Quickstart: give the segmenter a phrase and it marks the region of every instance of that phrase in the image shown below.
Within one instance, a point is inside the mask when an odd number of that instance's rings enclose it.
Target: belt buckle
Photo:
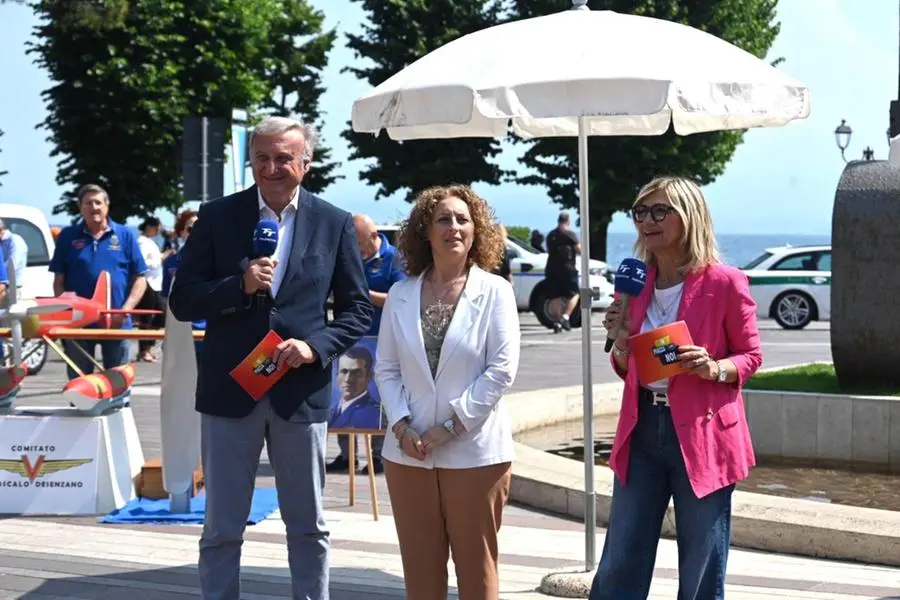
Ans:
[[[668,407],[669,405],[668,399],[666,395],[656,394],[658,393],[653,393],[652,401],[652,405],[659,407]]]

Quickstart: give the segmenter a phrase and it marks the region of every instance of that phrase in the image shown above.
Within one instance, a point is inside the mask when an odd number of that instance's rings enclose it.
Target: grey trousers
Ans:
[[[289,567],[292,581],[292,599],[297,600],[328,600],[330,540],[323,513],[322,498],[325,481],[325,455],[327,424],[286,421],[274,413],[267,398],[263,398],[249,416],[237,420],[203,414],[201,420],[201,449],[206,495],[206,512],[199,547],[199,573],[203,600],[240,600],[240,560],[243,535],[250,510],[257,470],[264,440],[275,476],[280,513],[286,526]]]

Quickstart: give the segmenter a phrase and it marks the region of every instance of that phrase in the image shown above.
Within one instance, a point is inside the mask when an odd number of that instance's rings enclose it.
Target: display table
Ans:
[[[86,515],[105,514],[123,506],[135,497],[134,479],[140,472],[144,459],[131,406],[127,406],[101,415],[87,415],[75,408],[45,407],[20,407],[0,416],[0,513],[26,515]]]

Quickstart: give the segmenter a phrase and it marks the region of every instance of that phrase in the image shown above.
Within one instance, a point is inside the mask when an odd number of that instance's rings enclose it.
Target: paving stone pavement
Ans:
[[[32,517],[0,516],[0,599],[55,600],[78,598],[98,600],[186,600],[200,597],[196,573],[197,545],[200,528],[194,525],[152,526],[100,525],[95,517]],[[328,475],[325,503],[332,540],[331,600],[403,598],[403,577],[390,505],[382,475],[376,478],[381,517],[377,522],[372,518],[367,477],[357,477],[355,506],[348,506],[349,480],[348,475]],[[732,549],[726,593],[729,600],[816,600],[837,599],[900,600],[900,569],[811,559]],[[582,524],[518,506],[508,506],[500,534],[502,600],[531,600],[546,597],[535,591],[545,573],[583,570],[584,535]],[[242,561],[243,598],[250,600],[290,598],[283,525],[277,512],[261,523],[248,527]],[[141,364],[133,406],[146,459],[159,456],[158,367]],[[677,550],[673,540],[663,539],[660,544],[650,599],[673,599],[677,597]],[[56,405],[60,400],[48,393],[61,388],[61,372],[52,362],[45,373],[27,381],[19,405]],[[274,486],[271,468],[264,453],[256,485],[263,487]],[[577,345],[564,338],[550,339],[555,353],[565,349],[577,354]],[[522,360],[540,362],[525,342]],[[335,439],[329,439],[329,459],[337,454]],[[602,549],[604,531],[598,531],[597,549]],[[804,344],[789,339],[773,342],[777,344]],[[451,564],[451,598],[456,596]],[[574,382],[557,380],[556,385],[570,385]]]

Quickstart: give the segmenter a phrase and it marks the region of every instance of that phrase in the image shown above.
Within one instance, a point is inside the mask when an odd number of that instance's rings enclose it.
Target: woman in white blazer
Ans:
[[[406,260],[408,279],[392,285],[385,303],[377,347],[375,375],[389,429],[382,454],[402,558],[408,600],[439,600],[447,598],[448,582],[447,562],[452,550],[460,600],[497,600],[499,591],[497,535],[510,488],[513,439],[503,395],[513,383],[519,363],[520,335],[517,307],[510,282],[489,272],[499,264],[504,243],[502,232],[486,202],[466,186],[433,187],[421,193],[400,232],[398,247]]]

